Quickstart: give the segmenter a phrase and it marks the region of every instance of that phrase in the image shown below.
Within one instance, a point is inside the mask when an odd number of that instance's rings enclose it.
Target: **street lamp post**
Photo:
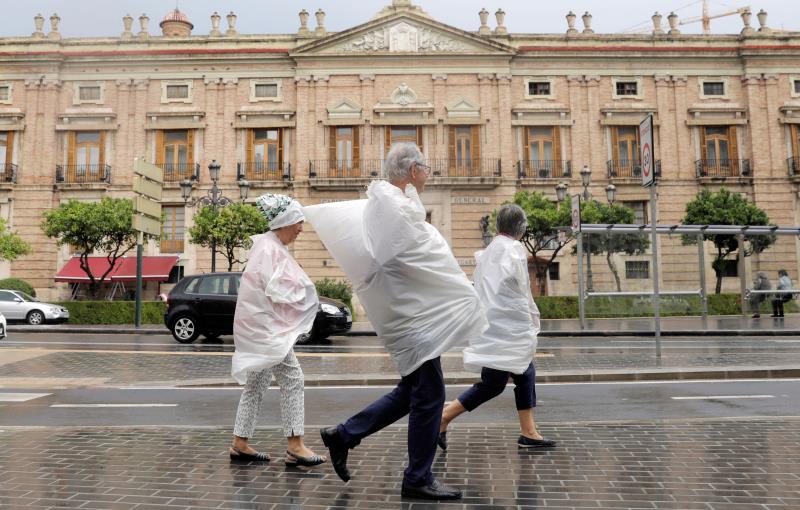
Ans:
[[[232,200],[222,195],[221,190],[217,187],[221,166],[215,159],[208,165],[209,175],[212,182],[212,186],[207,195],[194,200],[191,200],[191,196],[193,187],[193,182],[187,179],[180,183],[182,197],[186,205],[191,201],[191,205],[211,206],[215,217],[217,212],[218,208],[226,206],[234,202]],[[237,182],[239,188],[241,202],[246,201],[249,191],[250,185],[248,181],[241,179]],[[211,272],[215,272],[216,268],[216,240],[212,235],[211,248]]]

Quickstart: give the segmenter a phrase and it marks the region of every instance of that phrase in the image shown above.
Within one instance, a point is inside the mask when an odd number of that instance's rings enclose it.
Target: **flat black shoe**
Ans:
[[[410,486],[403,482],[401,492],[402,497],[433,500],[447,500],[460,499],[462,494],[460,489],[445,485],[435,479],[430,484],[417,487]]]
[[[350,474],[347,465],[347,461],[349,450],[343,442],[339,433],[336,427],[329,427],[320,430],[320,434],[324,444],[329,449],[330,455],[330,459],[336,473],[345,482],[350,481]]]
[[[303,466],[304,467],[311,467],[319,465],[327,461],[327,459],[317,454],[307,457],[305,457],[294,454],[287,450],[287,457],[285,460],[285,465],[291,467]]]
[[[438,446],[444,451],[446,451],[448,446],[447,437],[447,431],[443,431],[445,432],[440,432],[437,441]]]
[[[232,462],[268,462],[272,459],[270,457],[267,453],[259,452],[251,454],[242,452],[232,447],[229,450],[229,455]]]
[[[553,440],[544,437],[539,440],[530,438],[520,435],[517,443],[519,448],[542,448],[555,447],[557,444],[557,442]]]

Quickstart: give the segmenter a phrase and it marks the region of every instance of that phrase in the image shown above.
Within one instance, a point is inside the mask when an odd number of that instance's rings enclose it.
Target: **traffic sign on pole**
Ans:
[[[653,145],[653,117],[650,113],[639,125],[640,154],[642,181],[642,186],[647,187],[653,184],[655,177],[655,167]]]
[[[133,190],[137,195],[134,201],[135,212],[132,218],[132,228],[138,231],[137,242],[136,300],[135,305],[135,327],[139,328],[141,324],[141,309],[142,291],[143,251],[144,233],[156,237],[160,236],[162,232],[161,217],[161,205],[163,177],[163,169],[146,162],[139,158],[134,158]]]
[[[153,236],[161,236],[161,221],[144,215],[139,213],[133,214],[133,229]]]

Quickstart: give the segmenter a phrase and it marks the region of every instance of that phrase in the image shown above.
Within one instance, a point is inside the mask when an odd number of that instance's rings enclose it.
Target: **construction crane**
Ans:
[[[685,19],[679,22],[680,25],[684,25],[697,22],[702,20],[702,28],[703,34],[707,35],[711,33],[711,20],[714,19],[739,14],[750,11],[750,7],[748,6],[738,8],[734,10],[712,15],[709,12],[709,0],[703,0],[702,15],[697,17]]]

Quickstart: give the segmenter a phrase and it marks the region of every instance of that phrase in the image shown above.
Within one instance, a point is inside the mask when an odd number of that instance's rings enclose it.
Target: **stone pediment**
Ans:
[[[495,54],[499,53],[514,54],[516,49],[504,44],[446,25],[416,14],[406,12],[376,19],[348,30],[308,43],[297,48],[292,53],[292,57],[311,56],[365,54],[426,54],[430,55],[445,54]]]

